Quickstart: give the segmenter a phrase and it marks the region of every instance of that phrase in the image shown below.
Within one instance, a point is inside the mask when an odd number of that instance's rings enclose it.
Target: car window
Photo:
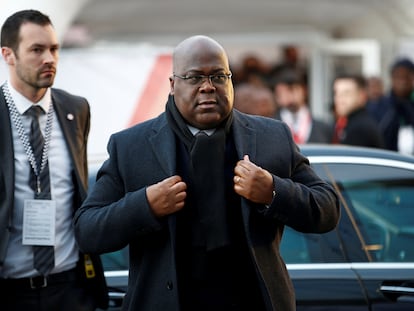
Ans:
[[[280,249],[286,263],[315,263],[352,261],[353,262],[369,261],[384,262],[414,262],[414,174],[413,170],[377,165],[363,164],[313,163],[312,165],[319,176],[335,186],[341,197],[341,217],[339,225],[334,231],[324,234],[302,234],[286,226]]]
[[[306,233],[306,234],[298,232],[289,227],[285,227],[284,234],[281,242],[280,249],[281,254],[285,262],[290,264],[313,263],[335,263],[346,262],[338,235],[337,230],[332,231],[324,234],[312,234]]]
[[[366,254],[369,261],[386,262],[414,262],[414,256],[414,178],[413,170],[378,165],[356,164],[331,164],[327,165],[313,165],[320,176],[328,180],[333,177],[340,190],[345,210],[349,215],[360,236],[360,246]]]
[[[312,262],[307,244],[307,240],[305,235],[295,231],[288,227],[286,227],[283,236],[280,247],[280,251],[284,260],[288,263],[308,263]]]
[[[102,263],[105,271],[109,271],[128,270],[129,268],[128,251],[128,247],[123,248],[123,249],[113,252],[102,254],[101,257]]]
[[[413,192],[414,183],[412,180],[378,180],[370,182],[350,182],[342,184],[346,192],[355,213],[355,218],[358,223],[365,238],[367,251],[371,254],[373,261],[390,262],[414,262],[414,190]]]

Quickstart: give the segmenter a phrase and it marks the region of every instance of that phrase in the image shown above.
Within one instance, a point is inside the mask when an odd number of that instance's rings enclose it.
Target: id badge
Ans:
[[[23,245],[53,246],[55,243],[55,226],[56,206],[56,202],[52,200],[25,200],[23,219],[23,239],[22,241]]]

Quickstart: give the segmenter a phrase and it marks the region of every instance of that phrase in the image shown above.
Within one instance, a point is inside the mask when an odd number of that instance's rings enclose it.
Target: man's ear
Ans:
[[[1,50],[2,56],[5,61],[8,65],[14,65],[15,63],[15,55],[12,49],[8,47],[2,47]]]
[[[170,95],[174,95],[174,79],[173,77],[169,77],[170,85]]]

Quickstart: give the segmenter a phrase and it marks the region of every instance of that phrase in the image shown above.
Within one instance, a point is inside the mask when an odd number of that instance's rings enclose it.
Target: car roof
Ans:
[[[300,150],[305,156],[313,158],[318,157],[348,157],[369,158],[384,159],[389,160],[400,161],[414,164],[414,156],[406,155],[396,152],[382,149],[362,147],[343,145],[335,145],[313,144],[305,144],[299,146]]]

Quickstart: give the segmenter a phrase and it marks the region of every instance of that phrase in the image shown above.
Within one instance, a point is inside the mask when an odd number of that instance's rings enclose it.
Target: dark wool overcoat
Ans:
[[[162,219],[155,218],[150,209],[146,196],[146,187],[176,174],[176,144],[174,136],[164,113],[158,117],[115,134],[110,139],[108,146],[109,158],[100,169],[96,183],[84,204],[74,217],[75,233],[81,249],[88,252],[110,252],[129,245],[130,257],[129,284],[122,310],[158,311],[180,311],[175,259],[176,245],[176,215],[171,215]],[[273,174],[276,195],[271,205],[267,208],[243,198],[241,202],[242,217],[246,240],[257,272],[257,279],[265,297],[267,310],[295,311],[295,299],[293,287],[285,265],[278,250],[285,225],[303,232],[322,233],[335,228],[339,217],[339,207],[336,194],[328,184],[318,178],[309,165],[308,161],[299,151],[292,139],[289,128],[282,122],[268,118],[247,115],[234,110],[232,129],[236,150],[240,159],[247,154],[252,162]]]

